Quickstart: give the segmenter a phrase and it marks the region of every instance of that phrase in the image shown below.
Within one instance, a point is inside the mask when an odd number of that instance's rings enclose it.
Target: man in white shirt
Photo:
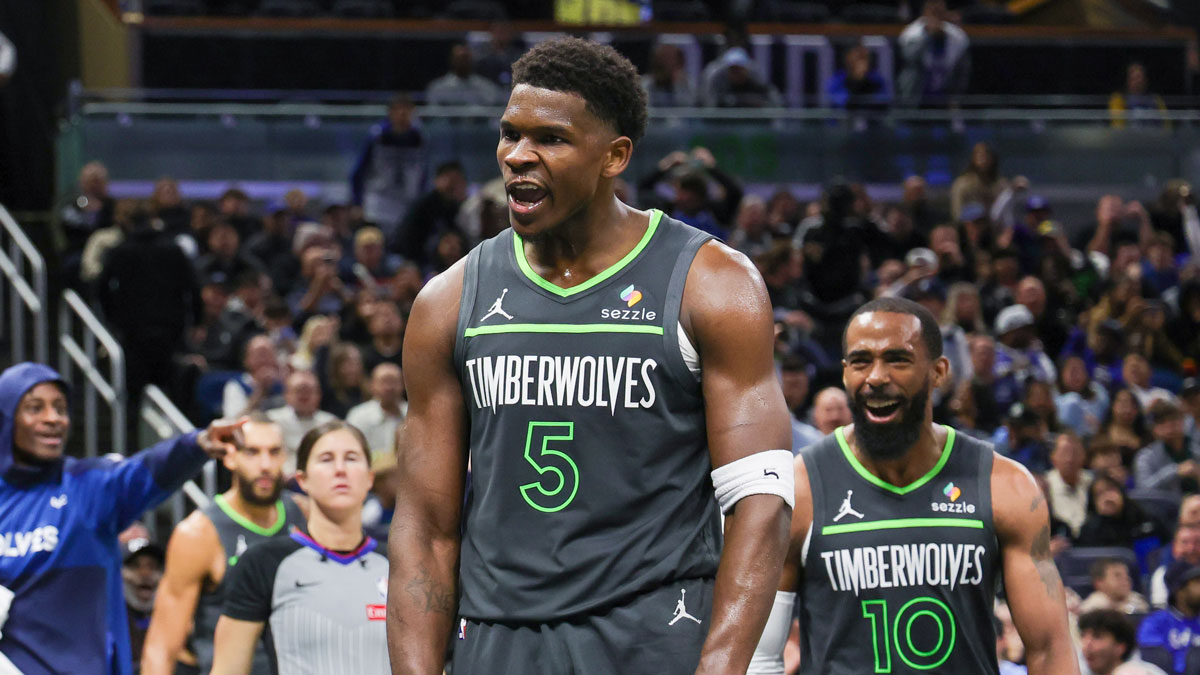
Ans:
[[[337,419],[333,414],[319,409],[321,394],[317,377],[310,371],[298,370],[290,375],[285,382],[284,395],[286,405],[266,411],[267,417],[282,427],[285,443],[289,451],[284,470],[285,475],[289,476],[295,473],[295,454],[304,435],[310,430],[320,425]]]
[[[1052,515],[1070,527],[1072,537],[1077,537],[1087,514],[1088,491],[1093,478],[1091,472],[1083,469],[1086,457],[1082,442],[1076,434],[1068,431],[1058,435],[1050,455],[1051,468],[1045,475],[1049,490]]]
[[[350,409],[347,414],[346,421],[364,433],[371,451],[373,464],[380,455],[392,452],[397,427],[403,422],[407,411],[407,404],[404,400],[404,387],[401,369],[393,363],[385,362],[375,367],[372,373],[370,384],[372,398]]]

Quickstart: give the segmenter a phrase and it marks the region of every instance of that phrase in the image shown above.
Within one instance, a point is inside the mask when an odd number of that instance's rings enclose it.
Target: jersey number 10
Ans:
[[[941,601],[927,595],[910,600],[904,604],[896,614],[893,621],[889,622],[888,602],[884,600],[867,600],[862,602],[862,614],[871,621],[875,668],[874,673],[892,673],[892,647],[900,659],[911,668],[919,670],[930,670],[941,666],[953,651],[956,639],[956,624],[952,611]],[[930,648],[922,650],[917,641]],[[931,639],[936,634],[936,641]]]

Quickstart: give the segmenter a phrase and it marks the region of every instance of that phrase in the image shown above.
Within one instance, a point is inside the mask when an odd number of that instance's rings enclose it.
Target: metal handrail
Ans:
[[[111,432],[112,447],[107,450],[126,455],[126,429],[125,410],[126,406],[125,357],[123,348],[75,291],[68,289],[63,292],[59,310],[59,343],[62,348],[59,357],[59,371],[67,381],[72,381],[72,364],[82,372],[86,380],[84,397],[85,449],[87,456],[98,456],[98,439],[97,393],[108,403],[112,415]],[[97,343],[107,351],[109,363],[109,376],[107,380],[96,365]],[[81,322],[83,346],[76,340],[72,332],[75,317]]]
[[[34,360],[44,364],[48,361],[47,292],[46,264],[43,257],[8,211],[0,204],[0,223],[10,239],[7,255],[0,249],[0,270],[8,280],[12,289],[9,323],[11,334],[11,354],[13,362],[25,361],[25,311],[29,312],[33,319],[34,328],[33,347]],[[27,264],[32,283],[26,280],[24,270]]]
[[[160,416],[163,424],[168,431],[167,435],[159,434],[164,439],[175,435],[194,431],[195,427],[191,422],[175,405],[158,386],[149,383],[143,390],[143,402],[142,413],[144,420],[148,412],[152,412]],[[197,486],[195,482],[190,480],[184,484],[183,490],[196,506],[203,507],[207,505],[216,491],[216,468],[215,461],[210,461],[204,465],[202,476],[203,487]]]

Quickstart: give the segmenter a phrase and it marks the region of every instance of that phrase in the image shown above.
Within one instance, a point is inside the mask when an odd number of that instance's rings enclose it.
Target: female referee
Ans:
[[[368,445],[361,431],[343,422],[333,420],[306,433],[297,451],[297,480],[312,500],[307,530],[253,545],[232,569],[225,607],[216,627],[213,674],[220,675],[248,675],[254,646],[262,638],[275,674],[386,675],[389,671],[385,626],[388,561],[362,529],[362,506],[373,481]]]

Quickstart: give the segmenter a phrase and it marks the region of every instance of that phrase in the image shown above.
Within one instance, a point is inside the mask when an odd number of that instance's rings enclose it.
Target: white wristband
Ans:
[[[727,514],[740,499],[753,494],[770,494],[780,496],[790,508],[794,506],[795,483],[793,466],[794,456],[790,450],[768,450],[755,453],[715,469],[710,473],[721,512]]]

